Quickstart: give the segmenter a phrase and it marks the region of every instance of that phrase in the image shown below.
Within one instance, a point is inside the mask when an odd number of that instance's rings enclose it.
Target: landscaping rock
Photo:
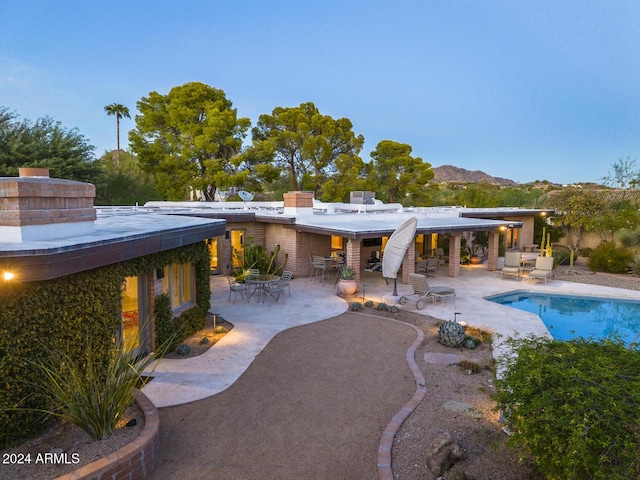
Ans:
[[[453,413],[459,413],[472,418],[483,418],[483,414],[479,411],[475,409],[472,405],[462,402],[451,400],[448,401],[444,402],[443,407],[446,410]]]
[[[425,451],[425,456],[429,470],[434,476],[439,477],[453,466],[457,461],[466,459],[466,455],[459,445],[455,443],[448,432],[443,432],[434,438],[434,439]]]

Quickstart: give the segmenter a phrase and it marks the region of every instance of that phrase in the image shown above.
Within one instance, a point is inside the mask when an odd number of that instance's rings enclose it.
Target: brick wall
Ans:
[[[488,237],[488,252],[487,271],[493,271],[497,270],[498,262],[499,246],[499,242],[500,232],[489,232]]]
[[[95,196],[95,188],[92,184],[60,179],[53,179],[46,177],[12,177],[10,178],[0,178],[0,225],[20,227],[24,226],[82,222],[93,222],[96,218],[96,212],[93,205],[93,200]]]

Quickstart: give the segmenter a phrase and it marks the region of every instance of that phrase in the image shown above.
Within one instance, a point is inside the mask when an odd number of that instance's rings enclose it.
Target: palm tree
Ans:
[[[108,115],[116,115],[117,133],[117,143],[116,160],[116,164],[119,165],[120,139],[120,118],[124,117],[131,118],[129,113],[129,109],[125,106],[121,104],[114,103],[104,107],[104,109]]]

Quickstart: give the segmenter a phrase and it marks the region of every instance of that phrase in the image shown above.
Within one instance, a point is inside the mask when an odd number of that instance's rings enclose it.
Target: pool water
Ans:
[[[615,334],[621,337],[627,345],[636,342],[640,342],[640,301],[612,298],[579,296],[523,291],[514,291],[508,293],[486,297],[487,300],[538,315],[552,335],[554,339],[567,340],[578,337],[598,339],[605,338]]]

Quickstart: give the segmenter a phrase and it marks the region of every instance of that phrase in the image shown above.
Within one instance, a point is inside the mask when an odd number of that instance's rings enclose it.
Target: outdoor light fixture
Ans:
[[[3,274],[3,278],[5,281],[9,281],[13,279],[14,277],[15,276],[13,272],[5,271]]]

